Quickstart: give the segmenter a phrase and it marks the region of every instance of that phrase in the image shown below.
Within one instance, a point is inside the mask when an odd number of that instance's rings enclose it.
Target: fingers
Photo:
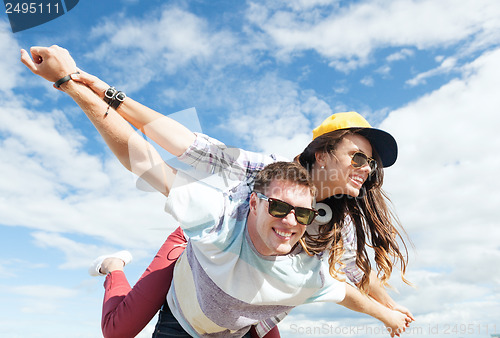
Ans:
[[[412,321],[414,321],[415,320],[412,314],[408,309],[404,308],[402,308],[401,312],[408,316],[411,320]]]
[[[71,76],[74,81],[79,82],[86,85],[91,88],[94,92],[100,95],[102,94],[103,96],[104,91],[109,88],[109,85],[95,76],[89,74],[81,70],[79,70],[80,74],[72,74]]]
[[[48,56],[50,49],[61,48],[55,45],[48,48],[46,47],[34,46],[30,48],[31,58],[29,53],[25,49],[21,49],[21,60],[32,72],[37,73],[38,68],[37,65],[41,64],[44,58]]]
[[[67,75],[75,72],[76,66],[75,62],[67,50],[58,46],[54,45],[50,47],[46,47],[34,46],[30,48],[31,58],[29,53],[23,49],[21,52],[21,60],[34,74],[38,75],[51,82],[55,82]]]
[[[74,81],[82,83],[86,85],[91,85],[94,83],[95,79],[94,80],[95,77],[79,69],[78,70],[79,74],[71,74],[71,77]]]
[[[64,53],[69,53],[67,50],[57,45],[53,45],[49,47],[34,46],[30,48],[30,51],[35,61],[42,59],[50,55],[51,54],[63,52]]]
[[[29,69],[34,73],[36,73],[37,68],[35,64],[26,50],[22,49],[21,50],[21,62]]]
[[[407,310],[408,311],[403,312],[407,317],[407,322],[413,322],[415,320],[412,314]]]
[[[399,311],[404,314],[408,316],[411,320],[411,321],[415,321],[415,319],[412,313],[405,307],[398,305],[393,308],[398,311]]]
[[[50,49],[46,47],[34,46],[30,48],[30,52],[34,63],[36,64],[40,64],[42,63],[44,58],[48,55],[48,49]]]

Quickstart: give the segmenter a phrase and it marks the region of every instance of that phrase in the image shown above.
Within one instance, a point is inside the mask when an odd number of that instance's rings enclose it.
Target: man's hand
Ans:
[[[67,50],[56,45],[49,47],[33,47],[30,49],[31,57],[26,50],[22,49],[21,52],[21,60],[33,73],[42,77],[51,82],[55,82],[64,77],[77,71],[76,63],[75,62]]]

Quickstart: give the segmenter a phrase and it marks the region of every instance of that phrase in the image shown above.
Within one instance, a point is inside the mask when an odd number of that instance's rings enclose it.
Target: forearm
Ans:
[[[376,272],[372,270],[370,274],[368,289],[368,293],[370,296],[381,304],[391,309],[393,309],[396,304],[394,300],[390,297],[382,283],[378,277]]]
[[[176,156],[182,155],[195,140],[195,134],[183,125],[176,121],[149,108],[130,98],[128,98],[118,107],[117,111],[123,118],[140,130],[159,145],[170,153]]]
[[[175,174],[175,170],[165,164],[162,158],[152,146],[146,141],[120,116],[112,111],[107,114],[108,105],[94,93],[91,89],[84,85],[73,81],[69,81],[61,86],[61,89],[69,95],[81,108],[95,127],[111,150],[126,169],[142,177],[156,189],[167,195]]]
[[[392,299],[387,292],[384,286],[380,280],[377,276],[376,272],[372,270],[370,276],[370,281],[368,287],[368,294],[374,299],[384,306],[392,310],[398,311],[410,317],[412,321],[415,320],[413,314],[405,307],[399,304]]]
[[[358,290],[350,285],[346,285],[346,295],[344,299],[340,304],[352,310],[367,314],[381,321],[387,327],[391,337],[398,336],[403,332],[412,320],[410,316],[401,312],[394,311],[363,294]]]
[[[69,95],[80,107],[95,127],[111,150],[125,167],[129,170],[131,170],[128,145],[130,137],[134,132],[130,125],[119,116],[112,114],[105,115],[107,108],[107,104],[96,96],[90,89],[83,85],[70,81],[61,86],[61,89]]]
[[[166,195],[175,177],[175,170],[167,165],[152,146],[136,133],[133,129],[121,116],[114,114],[113,110],[107,115],[109,107],[102,99],[106,84],[95,77],[90,76],[90,81],[97,85],[96,88],[75,82],[83,75],[88,76],[85,72],[77,72],[76,64],[67,50],[55,45],[50,47],[35,47],[30,48],[31,56],[25,50],[21,50],[21,61],[34,73],[53,83],[56,87],[70,95],[73,99],[82,109],[101,135],[109,147],[119,160],[127,169],[144,178],[155,188]],[[102,94],[101,98],[96,93]]]
[[[152,140],[172,154],[177,156],[184,155],[181,160],[201,172],[212,173],[222,172],[232,179],[244,179],[261,169],[266,164],[277,160],[273,157],[245,151],[237,148],[229,147],[218,141],[205,136],[198,137],[186,127],[176,121],[153,110],[127,97],[116,110],[123,118],[143,132]],[[73,79],[88,86],[103,100],[105,93],[110,87],[107,83],[94,76],[81,71],[79,75],[74,75]]]
[[[384,314],[388,309],[383,307],[382,305],[371,299],[367,296],[363,294],[355,288],[347,284],[346,287],[346,295],[343,301],[339,303],[339,304],[348,308],[354,311],[364,313],[373,317],[385,323],[385,319]]]
[[[148,137],[170,153],[176,156],[182,155],[195,140],[195,134],[183,125],[172,119],[159,113],[128,97],[117,107],[116,112],[119,114],[128,122],[144,133]],[[74,80],[83,83],[93,90],[100,99],[104,99],[104,94],[110,86],[106,83],[98,78],[82,71],[80,75],[73,77]]]

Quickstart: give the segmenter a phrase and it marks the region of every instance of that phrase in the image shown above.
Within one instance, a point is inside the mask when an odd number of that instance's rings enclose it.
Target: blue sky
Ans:
[[[167,115],[195,106],[198,116],[184,116],[192,126],[233,146],[294,157],[310,142],[312,128],[333,112],[358,111],[373,124],[392,133],[398,141],[400,153],[397,163],[385,172],[385,188],[413,244],[407,277],[416,285],[415,289],[400,283],[397,271],[391,281],[398,291],[390,294],[413,312],[417,319],[407,337],[487,337],[500,331],[500,256],[498,210],[500,203],[498,172],[500,165],[500,94],[500,3],[496,0],[431,0],[339,1],[335,0],[203,1],[81,0],[72,11],[48,23],[13,35],[6,14],[0,15],[0,192],[0,337],[99,337],[103,279],[88,276],[87,267],[97,255],[128,248],[135,260],[125,269],[134,284],[175,224],[163,211],[163,195],[137,190],[135,177],[120,167],[78,107],[69,98],[26,70],[19,60],[19,50],[34,45],[61,45],[71,52],[79,67],[104,79],[137,100]],[[385,337],[378,322],[330,303],[296,308],[279,327],[283,337]],[[151,324],[140,336],[150,337]]]

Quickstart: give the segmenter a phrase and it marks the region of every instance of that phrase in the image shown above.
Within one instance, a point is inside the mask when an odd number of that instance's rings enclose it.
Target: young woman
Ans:
[[[303,248],[312,253],[330,251],[331,275],[340,276],[336,264],[343,257],[344,270],[348,278],[382,304],[412,316],[408,310],[394,302],[385,292],[383,285],[392,272],[393,259],[399,261],[403,276],[406,268],[405,245],[400,251],[397,240],[401,237],[394,224],[381,189],[383,174],[382,168],[393,164],[397,156],[397,148],[394,139],[389,134],[371,127],[362,117],[355,113],[334,114],[314,131],[314,140],[298,158],[299,162],[309,170],[319,192],[318,198],[325,212],[323,221],[302,240]],[[149,146],[143,160],[132,165],[129,155],[132,147],[141,154],[145,154],[140,145],[130,141],[134,134],[133,130],[112,111],[111,104],[121,116],[168,151],[201,171],[212,172],[222,169],[229,171],[231,179],[252,176],[267,163],[276,161],[275,156],[267,157],[253,153],[229,149],[219,142],[202,135],[196,135],[177,123],[128,98],[119,103],[107,84],[83,72],[70,78],[88,85],[95,93],[70,80],[60,83],[60,89],[68,93],[82,108],[119,159],[128,169],[141,174],[158,190],[163,191],[161,158]],[[182,250],[183,236],[177,230],[165,243],[146,272],[131,290],[120,268],[122,261],[114,262],[117,267],[107,269],[103,261],[101,272],[108,273],[105,284],[106,290],[103,311],[103,333],[107,336],[133,336],[145,326],[164,301],[172,275],[173,264]],[[21,59],[34,73],[54,82],[76,72],[76,66],[67,51],[58,47],[38,48],[31,49],[36,65],[24,51]],[[366,244],[374,247],[377,272],[372,271],[366,251]],[[260,324],[260,334],[273,326],[281,317]],[[151,156],[157,165],[155,170],[150,170]],[[147,315],[136,317],[136,310]],[[108,103],[102,101],[106,91]],[[123,328],[128,332],[117,332]]]

